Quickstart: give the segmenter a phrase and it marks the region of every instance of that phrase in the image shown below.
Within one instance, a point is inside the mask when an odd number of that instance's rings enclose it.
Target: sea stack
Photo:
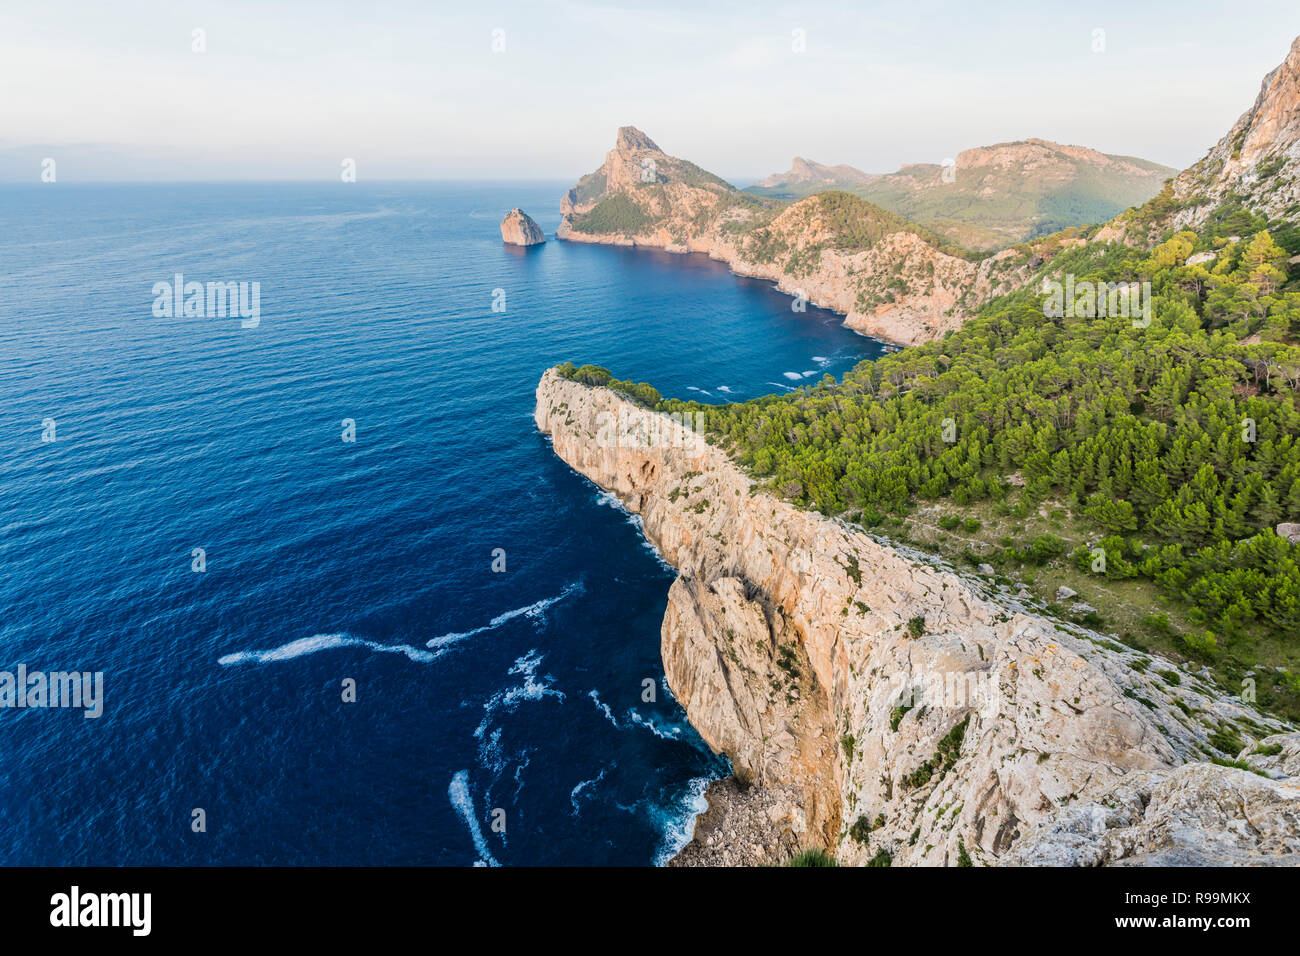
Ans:
[[[545,243],[545,236],[538,224],[521,209],[515,207],[505,217],[500,226],[503,241],[508,244],[523,246],[528,246]]]

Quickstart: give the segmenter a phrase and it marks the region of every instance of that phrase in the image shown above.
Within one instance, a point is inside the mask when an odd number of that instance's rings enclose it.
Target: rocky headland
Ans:
[[[1017,288],[1040,261],[1024,250],[1006,250],[990,257],[973,257],[902,218],[845,192],[820,193],[790,204],[743,193],[692,163],[667,155],[643,132],[624,126],[601,168],[581,179],[562,199],[562,220],[556,236],[571,241],[657,248],[676,253],[700,252],[727,263],[736,274],[772,280],[778,288],[800,300],[845,314],[845,326],[867,335],[907,346],[940,337],[986,300]]]
[[[763,493],[725,454],[678,420],[646,410],[607,388],[585,386],[550,370],[537,386],[536,422],[560,458],[640,515],[647,538],[680,573],[671,586],[660,639],[668,684],[707,744],[730,759],[735,774],[709,788],[709,807],[676,865],[779,863],[801,848],[823,847],[844,864],[911,865],[1300,864],[1300,735],[1187,669],[1062,620],[928,557]]]

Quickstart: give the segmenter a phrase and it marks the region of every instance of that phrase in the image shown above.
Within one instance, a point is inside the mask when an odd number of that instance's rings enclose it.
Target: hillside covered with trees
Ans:
[[[1022,290],[988,304],[976,318],[944,339],[861,364],[837,383],[832,379],[789,393],[721,407],[661,400],[644,386],[616,383],[626,392],[665,411],[703,411],[712,435],[769,490],[799,504],[992,569],[996,578],[1025,587],[1068,580],[1096,604],[1053,609],[1104,630],[1112,626],[1128,643],[1169,651],[1211,665],[1223,680],[1237,680],[1259,663],[1260,703],[1300,715],[1300,547],[1274,533],[1280,522],[1300,521],[1300,282],[1288,276],[1288,252],[1265,227],[1243,237],[1222,234],[1223,216],[1199,232],[1176,232],[1148,251],[1098,242],[1061,252],[1043,278],[1072,274],[1077,282],[1149,282],[1154,300],[1149,325],[1122,317],[1047,316],[1040,288]],[[1052,605],[1054,587],[1036,596]]]

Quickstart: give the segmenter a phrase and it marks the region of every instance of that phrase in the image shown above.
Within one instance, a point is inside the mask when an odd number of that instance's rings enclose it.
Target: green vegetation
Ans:
[[[608,369],[589,364],[578,367],[571,362],[566,362],[557,367],[556,372],[563,377],[590,386],[603,386],[619,392],[638,404],[651,408],[656,407],[662,400],[662,396],[652,385],[614,379]]]
[[[1057,153],[1061,169],[1073,168],[1071,176],[1043,175],[1039,167],[1016,163],[1001,167],[988,166],[978,173],[959,173],[950,181],[943,180],[944,167],[932,164],[916,164],[866,182],[848,180],[829,184],[824,181],[795,182],[778,187],[750,187],[747,191],[759,196],[794,200],[838,190],[850,193],[968,248],[995,249],[1054,233],[1063,229],[1105,221],[1150,198],[1160,189],[1161,177],[1175,174],[1175,170],[1132,157],[1115,157],[1128,165],[1103,167]]]
[[[1221,752],[1234,757],[1244,749],[1245,744],[1240,734],[1234,727],[1226,723],[1221,725],[1209,738],[1208,743]]]
[[[1224,679],[1236,680],[1253,663],[1300,665],[1300,548],[1274,534],[1276,523],[1300,518],[1300,277],[1288,276],[1287,252],[1266,229],[1230,243],[1220,230],[1244,223],[1230,208],[1199,233],[1175,232],[1149,250],[1097,244],[1063,250],[1051,261],[1047,276],[1105,283],[1151,282],[1153,315],[1148,325],[1122,317],[1047,317],[1037,287],[1002,297],[949,337],[861,364],[837,383],[829,378],[789,393],[723,406],[661,401],[661,410],[704,412],[708,429],[765,487],[802,507],[844,516],[904,539],[903,518],[931,511],[964,510],[965,518],[942,517],[938,524],[951,532],[1013,531],[963,556],[1007,569],[1035,567],[1080,587],[1092,580],[1106,592],[1106,613],[1129,606],[1161,652],[1212,663]],[[1260,704],[1291,716],[1300,715],[1300,682],[1270,676],[1260,686]],[[1014,530],[1031,524],[1044,531],[1017,540]],[[1213,251],[1214,260],[1187,264],[1196,251]],[[1092,611],[1080,621],[1101,627],[1105,618]]]
[[[792,867],[835,867],[839,865],[833,856],[821,848],[810,848],[802,851],[787,861],[785,865]]]
[[[892,855],[886,850],[882,848],[866,863],[866,867],[890,867],[892,864]]]
[[[958,856],[957,867],[973,867],[973,862],[965,847],[963,841],[959,838],[958,847]]]
[[[574,217],[572,221],[572,228],[582,233],[611,233],[635,235],[653,224],[654,220],[635,202],[626,193],[618,192],[604,198],[588,212]]]
[[[911,702],[905,705],[901,704],[895,707],[891,710],[890,721],[891,731],[896,733],[903,718],[914,706]]]
[[[911,773],[903,777],[902,784],[909,790],[925,785],[933,778],[940,778],[954,765],[960,756],[961,747],[969,721],[968,716],[950,730],[939,743],[936,753]]]
[[[1244,761],[1232,759],[1226,759],[1215,756],[1210,757],[1211,763],[1221,766],[1230,767],[1247,771],[1266,778],[1268,775]]]
[[[853,760],[855,743],[855,736],[847,733],[842,736],[841,741],[842,747],[845,754],[847,762],[851,764]]]

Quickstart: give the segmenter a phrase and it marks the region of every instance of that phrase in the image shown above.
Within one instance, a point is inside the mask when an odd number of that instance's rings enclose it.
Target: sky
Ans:
[[[39,181],[42,159],[56,159],[59,181],[250,179],[336,180],[346,159],[361,179],[572,179],[599,166],[620,125],[637,125],[670,154],[687,158],[741,186],[787,167],[795,155],[884,173],[910,162],[942,162],[966,148],[1034,136],[1185,167],[1201,156],[1253,102],[1263,76],[1281,62],[1300,28],[1300,2],[1253,0],[1247,5],[1198,0],[983,2],[742,3],[664,0],[643,3],[368,0],[112,0],[7,2],[0,10],[0,180]]]

